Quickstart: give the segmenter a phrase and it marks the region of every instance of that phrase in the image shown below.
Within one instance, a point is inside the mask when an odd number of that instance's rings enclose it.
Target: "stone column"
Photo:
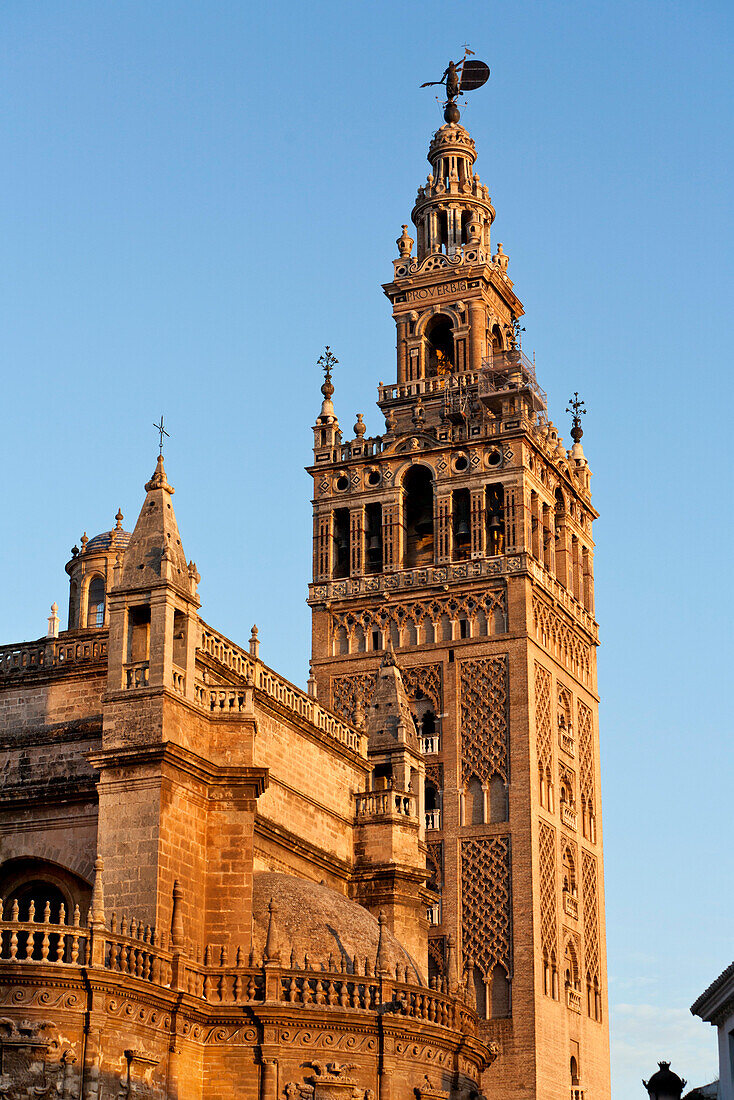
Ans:
[[[407,334],[408,322],[402,319],[397,322],[397,379],[398,383],[404,383],[407,379]]]
[[[453,547],[452,515],[452,499],[450,494],[442,497],[435,497],[434,525],[435,535],[435,559],[437,563],[443,563],[451,560]]]
[[[472,558],[485,556],[486,551],[485,495],[484,486],[471,490],[471,554]]]
[[[365,534],[364,527],[364,506],[359,506],[350,510],[350,577],[359,576],[364,572],[365,552],[364,538]]]
[[[473,372],[477,372],[481,369],[484,350],[486,318],[485,307],[480,300],[473,299],[468,302],[469,318],[469,358],[468,369]]]

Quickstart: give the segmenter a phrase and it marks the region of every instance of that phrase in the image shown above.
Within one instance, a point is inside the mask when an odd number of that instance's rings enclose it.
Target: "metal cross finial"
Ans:
[[[577,390],[569,401],[569,405],[566,409],[566,413],[571,412],[573,416],[571,435],[576,443],[580,442],[583,435],[583,430],[581,427],[581,416],[586,414],[585,403],[583,400],[579,400],[579,395]]]
[[[159,431],[159,456],[162,456],[163,452],[163,440],[164,436],[170,438],[169,433],[165,430],[163,414],[161,415],[160,424],[154,423],[154,427]]]

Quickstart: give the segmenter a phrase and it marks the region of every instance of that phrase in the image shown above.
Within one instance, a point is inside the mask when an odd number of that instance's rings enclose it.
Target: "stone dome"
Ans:
[[[343,956],[351,973],[355,954],[362,970],[366,956],[374,970],[380,931],[378,921],[364,907],[326,886],[283,873],[255,872],[253,887],[253,943],[256,959],[264,953],[269,917],[268,906],[272,897],[276,904],[275,924],[282,965],[288,965],[292,949],[295,963],[301,968],[307,953],[310,967],[327,966],[330,954],[339,969]],[[395,937],[384,927],[383,934],[383,949],[393,976],[397,965],[409,969],[409,981],[425,984],[419,967]]]

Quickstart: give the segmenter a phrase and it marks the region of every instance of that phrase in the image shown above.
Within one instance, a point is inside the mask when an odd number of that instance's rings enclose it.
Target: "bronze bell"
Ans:
[[[456,538],[464,538],[468,537],[469,533],[469,527],[466,519],[462,519],[458,525],[456,529]]]
[[[495,514],[490,517],[489,527],[492,532],[498,532],[501,526],[501,522],[498,516]]]
[[[420,514],[415,523],[415,530],[418,535],[422,537],[431,533],[433,528],[433,514],[426,509]]]
[[[372,534],[368,541],[368,550],[372,552],[379,550],[380,542],[378,534]]]

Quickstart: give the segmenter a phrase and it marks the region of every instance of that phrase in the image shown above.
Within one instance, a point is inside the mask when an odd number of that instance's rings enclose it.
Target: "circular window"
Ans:
[[[344,491],[348,488],[349,482],[347,477],[341,474],[336,480],[336,488],[340,491]]]
[[[488,455],[486,461],[489,466],[498,466],[501,464],[502,458],[501,452],[498,450],[492,450]]]
[[[454,470],[458,472],[464,472],[468,467],[469,463],[467,457],[460,454],[454,461]]]
[[[370,486],[376,486],[380,484],[381,478],[381,473],[377,470],[373,470],[368,473],[367,477],[367,481]]]

